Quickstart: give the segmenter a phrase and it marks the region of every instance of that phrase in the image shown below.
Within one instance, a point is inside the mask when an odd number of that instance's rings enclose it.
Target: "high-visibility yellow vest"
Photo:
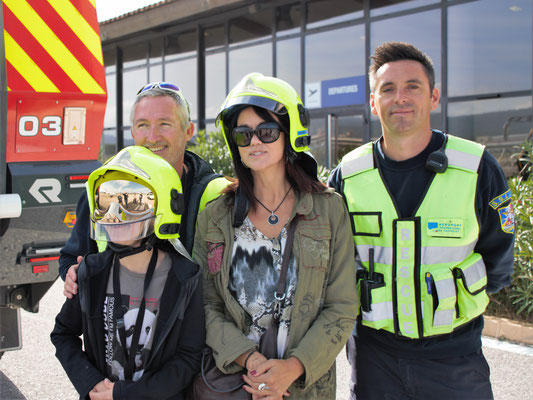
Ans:
[[[378,330],[382,329],[409,338],[415,339],[448,333],[478,316],[485,310],[489,300],[485,290],[487,282],[486,270],[482,257],[473,251],[478,239],[479,229],[475,206],[476,187],[479,167],[484,147],[476,143],[449,135],[445,151],[448,158],[448,169],[443,173],[436,173],[414,217],[410,218],[399,218],[394,204],[374,162],[372,142],[362,146],[345,155],[342,161],[342,174],[344,182],[344,193],[352,222],[353,233],[358,255],[358,265],[362,272],[358,274],[358,290],[361,291],[361,277],[369,274],[369,254],[374,253],[374,271],[383,283],[371,291],[370,311],[362,311],[362,324]]]

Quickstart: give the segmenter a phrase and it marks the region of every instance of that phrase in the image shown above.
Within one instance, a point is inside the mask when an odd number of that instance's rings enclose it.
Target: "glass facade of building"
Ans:
[[[180,86],[191,104],[192,118],[198,129],[213,130],[217,112],[227,93],[246,73],[256,71],[282,78],[295,87],[311,113],[312,152],[321,164],[331,167],[349,150],[382,134],[379,122],[370,112],[368,101],[368,77],[369,57],[377,46],[386,41],[406,41],[414,44],[434,60],[437,87],[441,93],[441,103],[432,116],[432,127],[486,144],[504,167],[512,162],[510,156],[532,127],[532,0],[427,0],[393,1],[313,0],[287,1],[246,2],[226,14],[215,11],[183,26],[179,21],[170,29],[142,31],[126,40],[103,45],[109,95],[104,130],[103,150],[106,157],[115,153],[120,146],[131,144],[130,125],[131,104],[138,89],[148,82],[166,80]]]

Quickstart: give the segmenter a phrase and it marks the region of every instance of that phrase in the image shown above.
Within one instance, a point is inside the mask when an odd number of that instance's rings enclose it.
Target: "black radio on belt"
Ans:
[[[362,310],[366,312],[371,312],[372,294],[372,290],[378,288],[385,286],[385,283],[382,274],[374,272],[374,249],[370,247],[369,252],[369,268],[368,272],[364,271],[362,273],[363,277],[360,283],[361,305]]]

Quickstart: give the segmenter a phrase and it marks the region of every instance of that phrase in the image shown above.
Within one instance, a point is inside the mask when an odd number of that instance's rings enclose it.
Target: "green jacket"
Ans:
[[[290,219],[296,214],[302,215],[295,233],[292,251],[297,263],[298,279],[291,320],[289,338],[284,358],[295,356],[301,361],[306,373],[290,387],[291,399],[335,399],[336,381],[335,360],[353,330],[358,306],[355,277],[354,247],[349,220],[344,201],[329,188],[324,194],[305,194],[298,199]],[[250,322],[249,316],[240,306],[228,288],[234,232],[232,225],[233,215],[233,196],[225,195],[207,205],[204,212],[199,215],[195,240],[194,257],[203,269],[204,277],[204,306],[206,314],[207,344],[213,348],[217,367],[228,373],[234,373],[243,369],[233,361],[244,352],[257,348],[257,344],[247,338]]]

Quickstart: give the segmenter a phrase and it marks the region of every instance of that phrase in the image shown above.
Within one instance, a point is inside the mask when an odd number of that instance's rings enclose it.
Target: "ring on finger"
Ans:
[[[258,387],[258,390],[262,391],[265,390],[269,390],[269,387],[265,384],[267,383],[260,383]]]

